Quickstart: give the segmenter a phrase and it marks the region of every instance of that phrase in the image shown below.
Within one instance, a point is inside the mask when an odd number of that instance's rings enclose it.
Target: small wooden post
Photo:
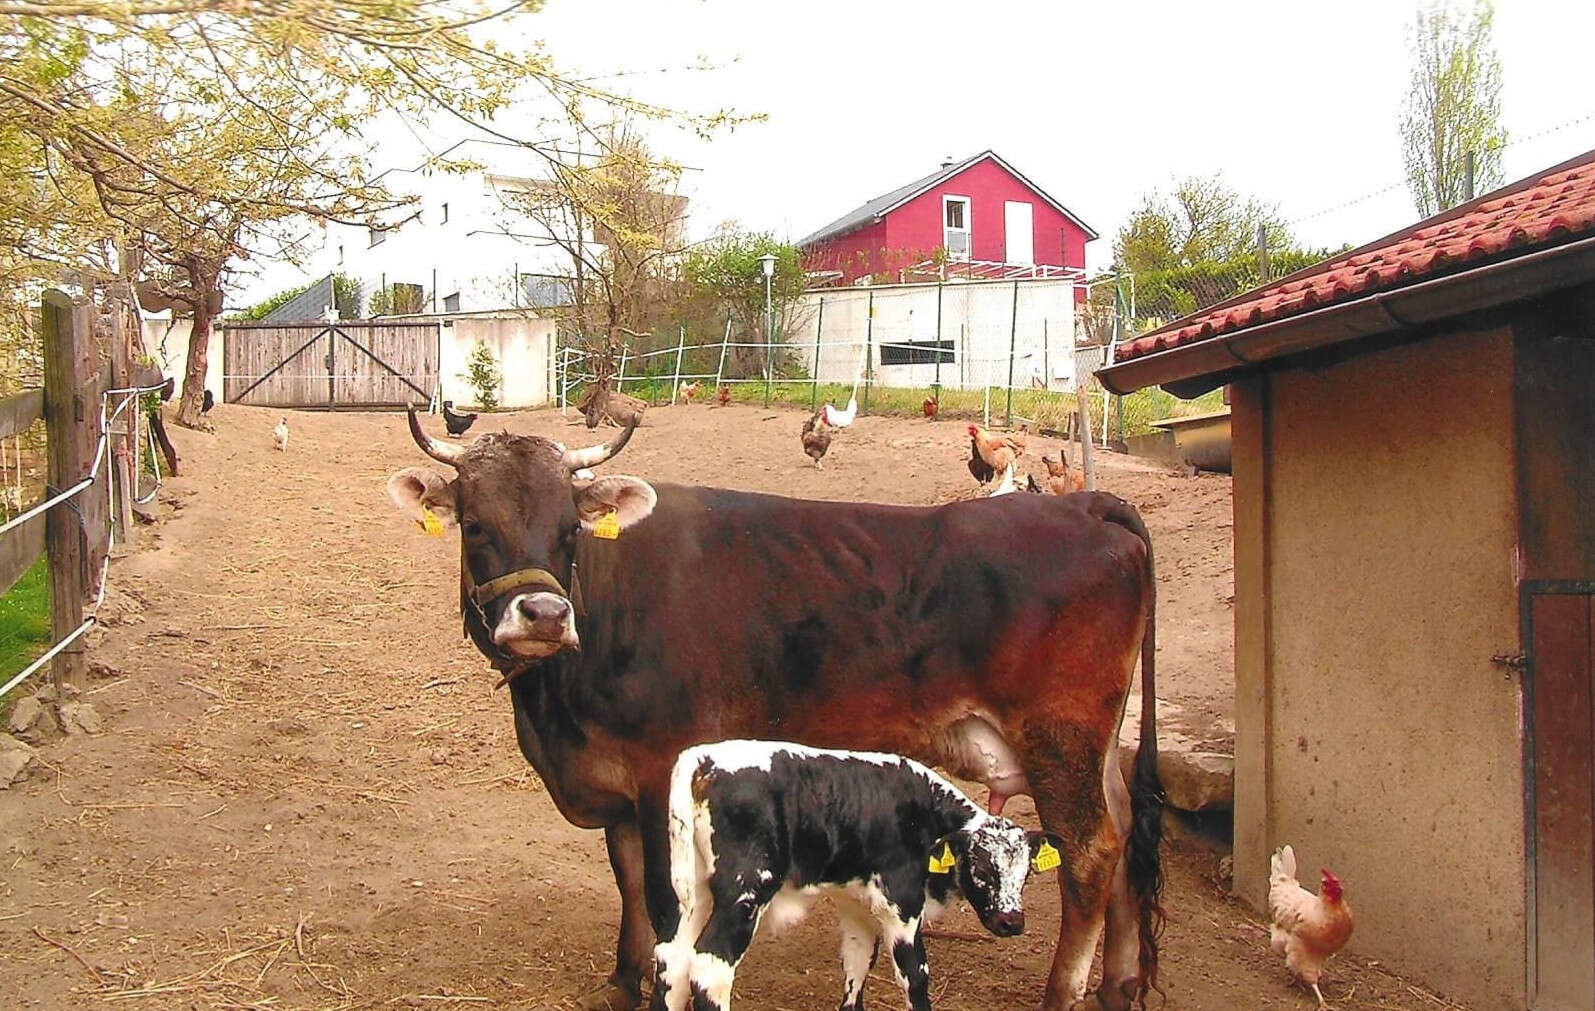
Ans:
[[[1080,448],[1080,458],[1086,491],[1095,491],[1092,429],[1084,386],[1077,375],[1075,380],[1077,421],[1076,430],[1079,436]]]
[[[62,490],[79,482],[87,474],[92,461],[92,443],[86,449],[83,434],[94,429],[98,407],[87,402],[81,387],[89,366],[90,309],[86,303],[75,304],[67,295],[53,289],[44,293],[41,309],[44,358],[44,404],[48,451],[48,478],[51,489]],[[52,638],[59,641],[81,626],[87,577],[85,536],[78,509],[95,491],[90,487],[73,499],[57,504],[47,512],[46,535],[51,593]],[[52,678],[57,689],[81,689],[87,677],[82,640],[63,649],[52,661]]]
[[[812,373],[811,398],[811,412],[818,410],[818,376],[820,368],[821,354],[821,345],[825,299],[822,295],[819,301],[817,321],[814,359]]]
[[[682,359],[684,350],[685,332],[685,327],[683,323],[679,329],[677,357],[676,357],[670,404],[675,405],[677,398],[677,392],[680,385]]]

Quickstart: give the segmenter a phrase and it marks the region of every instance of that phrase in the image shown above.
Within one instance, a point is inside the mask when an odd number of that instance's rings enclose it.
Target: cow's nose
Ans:
[[[523,615],[532,622],[545,621],[562,623],[570,613],[571,606],[568,600],[548,594],[537,594],[518,598],[517,605]]]
[[[999,912],[992,916],[991,929],[994,934],[1001,937],[1009,937],[1021,934],[1024,929],[1024,915],[1022,911]]]

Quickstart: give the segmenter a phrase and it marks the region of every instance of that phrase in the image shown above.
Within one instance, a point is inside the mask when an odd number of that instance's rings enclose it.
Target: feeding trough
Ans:
[[[1152,423],[1153,427],[1167,431],[1173,437],[1175,454],[1180,462],[1193,471],[1203,470],[1227,473],[1231,472],[1231,422],[1230,411],[1227,407],[1219,411],[1183,417],[1163,419]]]

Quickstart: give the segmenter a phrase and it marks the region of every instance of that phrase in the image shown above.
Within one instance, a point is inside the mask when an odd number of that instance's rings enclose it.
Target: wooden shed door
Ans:
[[[1532,1005],[1538,1011],[1587,1011],[1595,1006],[1595,696],[1592,692],[1592,595],[1548,593],[1531,597],[1534,827],[1534,961]]]

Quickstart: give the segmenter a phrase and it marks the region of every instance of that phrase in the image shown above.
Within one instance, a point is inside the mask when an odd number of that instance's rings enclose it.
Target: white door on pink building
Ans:
[[[1030,202],[1004,201],[1005,238],[1005,262],[1011,264],[1034,265],[1034,241],[1033,206]]]

